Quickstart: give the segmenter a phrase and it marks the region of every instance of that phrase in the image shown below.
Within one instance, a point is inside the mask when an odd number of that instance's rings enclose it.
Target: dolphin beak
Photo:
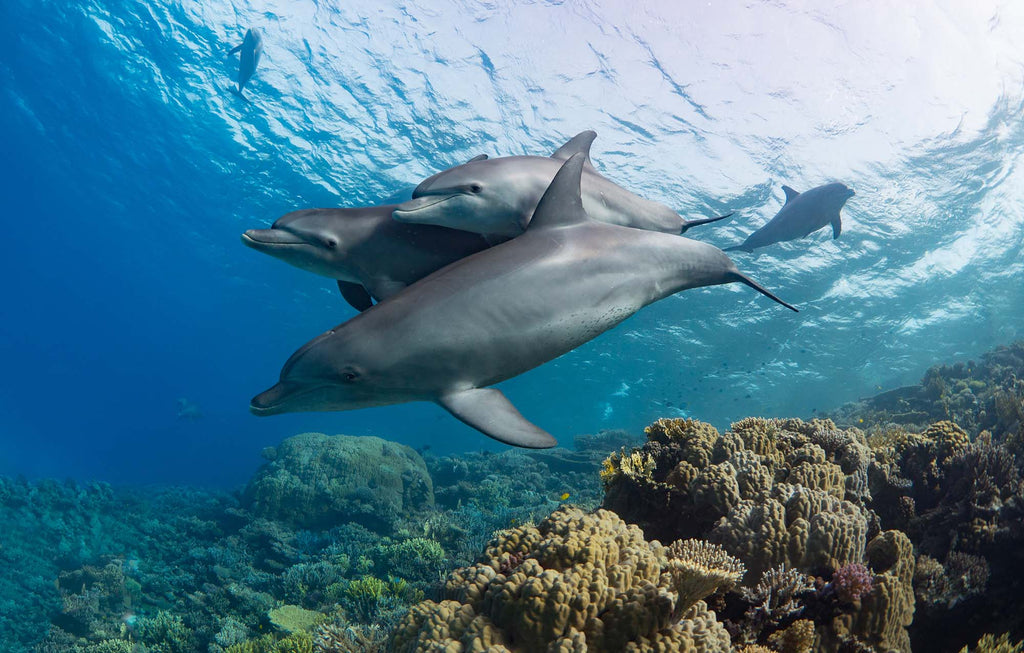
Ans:
[[[267,416],[289,412],[286,403],[289,399],[301,393],[301,388],[292,383],[280,382],[253,398],[250,403],[250,412],[258,416]]]
[[[427,195],[416,198],[403,203],[397,206],[393,213],[393,217],[396,221],[403,222],[416,222],[415,212],[420,211],[447,201],[461,194],[458,193],[451,193],[442,195]]]
[[[271,249],[277,246],[297,245],[304,244],[305,241],[291,233],[280,229],[250,229],[242,234],[241,239],[244,244],[254,249],[261,250]]]

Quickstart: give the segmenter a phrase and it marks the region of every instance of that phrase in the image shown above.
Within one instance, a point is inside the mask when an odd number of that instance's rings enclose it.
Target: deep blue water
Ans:
[[[597,129],[594,162],[610,178],[695,218],[735,209],[731,222],[689,234],[721,246],[733,245],[779,210],[784,183],[800,190],[839,179],[858,191],[844,211],[844,234],[834,242],[826,232],[735,259],[741,268],[803,310],[795,316],[740,286],[694,291],[657,303],[591,344],[502,386],[524,415],[569,445],[572,435],[604,428],[639,429],[656,417],[689,414],[721,425],[747,415],[810,415],[882,389],[915,382],[930,364],[977,355],[1024,333],[1024,177],[1021,172],[1024,59],[1016,46],[1024,15],[1012,2],[893,5],[881,12],[848,4],[813,12],[783,3],[640,10],[618,2],[272,2],[261,4],[8,0],[0,4],[0,110],[4,296],[0,311],[0,473],[145,482],[239,483],[256,468],[261,448],[302,430],[377,435],[442,450],[497,446],[430,404],[417,404],[343,413],[252,417],[248,399],[273,384],[285,359],[305,341],[353,315],[331,284],[242,247],[238,235],[297,208],[372,204],[472,155],[548,154],[579,130]],[[246,104],[228,92],[238,63],[223,56],[252,24],[264,31],[265,51]],[[205,416],[190,422],[176,417],[179,396],[196,403]]]

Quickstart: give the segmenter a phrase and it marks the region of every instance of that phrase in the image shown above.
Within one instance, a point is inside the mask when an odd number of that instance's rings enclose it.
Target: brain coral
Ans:
[[[388,649],[397,653],[419,651],[606,651],[723,652],[731,650],[729,635],[700,599],[737,581],[743,567],[719,548],[705,543],[683,542],[667,547],[645,541],[641,531],[604,509],[587,515],[578,509],[564,505],[535,527],[523,526],[498,533],[478,564],[455,571],[446,581],[444,601],[422,601],[398,625]]]
[[[256,515],[304,528],[325,528],[344,522],[356,522],[379,532],[389,532],[400,517],[417,513],[433,506],[432,482],[422,458],[410,447],[378,438],[304,433],[287,439],[266,454],[270,461],[259,470],[245,490],[244,501]]]

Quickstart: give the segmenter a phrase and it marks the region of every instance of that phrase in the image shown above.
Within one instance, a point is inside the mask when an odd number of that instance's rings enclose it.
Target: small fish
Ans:
[[[561,495],[560,495],[559,499],[560,501],[564,501],[568,500],[570,496],[571,496],[569,492],[566,492]]]
[[[863,418],[860,418],[858,421],[858,423],[862,423],[864,422]]]

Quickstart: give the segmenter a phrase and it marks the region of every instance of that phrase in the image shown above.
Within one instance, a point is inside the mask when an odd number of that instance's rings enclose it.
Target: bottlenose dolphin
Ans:
[[[339,289],[348,303],[361,312],[372,306],[371,296],[379,301],[391,296],[406,286],[457,260],[486,248],[487,244],[480,235],[431,225],[401,224],[391,218],[395,205],[345,209],[309,209],[292,212],[278,219],[270,229],[251,229],[242,234],[243,244],[319,275],[338,280]]]
[[[743,274],[722,251],[711,245],[678,236],[608,224],[589,219],[583,207],[580,189],[586,155],[579,153],[563,165],[540,202],[524,235],[453,263],[302,346],[284,365],[277,384],[252,399],[249,409],[258,416],[300,411],[346,410],[414,401],[435,401],[460,420],[499,441],[520,447],[547,448],[557,444],[553,436],[526,420],[499,390],[488,387],[552,360],[617,325],[644,306],[682,290],[740,281],[796,311]]]
[[[742,244],[725,249],[724,251],[742,250],[748,252],[775,243],[801,238],[831,223],[833,231],[833,239],[838,238],[841,232],[841,224],[840,211],[848,199],[854,195],[854,191],[841,183],[835,182],[813,188],[803,193],[798,192],[787,186],[781,186],[786,195],[786,202],[773,219],[750,235]]]
[[[229,51],[228,56],[240,52],[240,62],[237,83],[237,94],[244,98],[243,90],[245,85],[252,77],[259,63],[263,48],[262,36],[256,28],[249,27],[245,35],[242,43]]]
[[[493,242],[515,237],[525,230],[540,199],[564,161],[578,152],[586,157],[582,186],[584,208],[593,219],[607,223],[675,234],[680,234],[695,226],[723,219],[729,216],[687,221],[667,206],[640,197],[609,180],[596,171],[590,162],[589,150],[597,134],[591,130],[577,135],[549,157],[533,156],[514,156],[472,161],[433,175],[418,185],[411,201],[400,204],[393,217],[402,222],[438,225],[485,234]]]

